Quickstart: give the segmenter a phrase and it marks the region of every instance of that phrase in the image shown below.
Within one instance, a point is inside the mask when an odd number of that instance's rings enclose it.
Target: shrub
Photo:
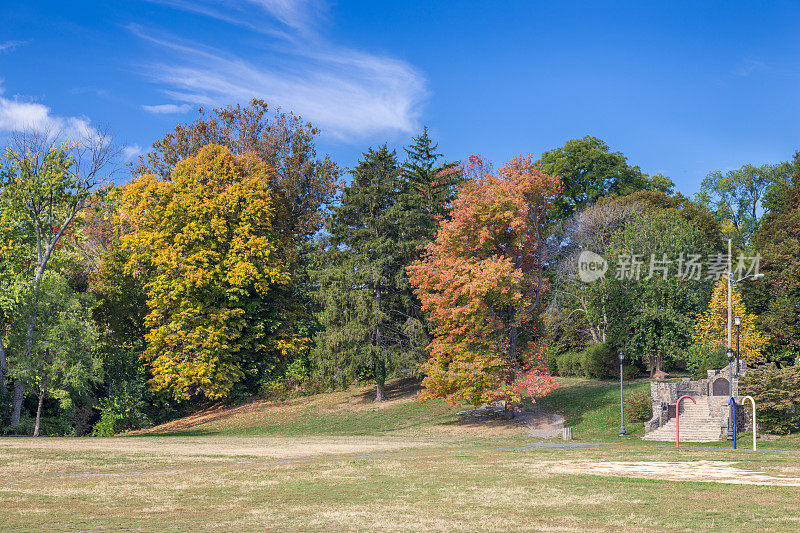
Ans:
[[[567,351],[557,356],[556,362],[559,376],[563,376],[584,375],[582,352]]]
[[[707,370],[712,369],[719,369],[723,368],[728,364],[725,350],[721,348],[696,343],[691,345],[686,354],[686,367],[692,374],[695,379],[701,379],[707,377]]]
[[[284,379],[276,379],[263,383],[259,391],[259,395],[263,397],[264,399],[272,401],[284,401],[288,399],[292,396],[292,392],[286,380]]]
[[[554,344],[548,344],[544,349],[545,360],[547,365],[548,370],[551,375],[559,375],[557,358],[559,354],[559,347]]]
[[[768,433],[787,434],[800,428],[800,367],[794,366],[779,369],[772,363],[761,367],[749,369],[740,382],[740,394],[753,396],[757,404],[757,417],[762,430]]]
[[[588,346],[582,353],[582,367],[585,377],[600,379],[609,375],[615,356],[607,343],[595,343]]]
[[[625,400],[625,407],[626,413],[630,419],[639,422],[646,422],[652,418],[652,399],[650,395],[644,392],[633,392]]]
[[[112,436],[123,431],[139,429],[150,425],[150,420],[143,412],[144,404],[140,399],[131,394],[122,394],[118,396],[109,396],[100,401],[101,418],[94,426],[92,435],[98,437],[105,437]]]

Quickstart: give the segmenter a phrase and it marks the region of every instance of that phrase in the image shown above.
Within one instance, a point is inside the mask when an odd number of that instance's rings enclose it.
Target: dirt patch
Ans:
[[[42,450],[48,452],[64,452],[80,454],[93,453],[107,453],[137,455],[192,461],[199,456],[223,460],[238,456],[283,459],[337,455],[387,452],[412,447],[422,448],[434,445],[432,441],[394,437],[354,437],[212,437],[90,438],[32,438],[0,439],[0,452],[14,450]]]
[[[701,461],[686,462],[561,462],[551,464],[548,469],[555,473],[583,474],[676,481],[685,481],[745,485],[788,486],[800,486],[800,478],[771,476],[761,472],[744,470],[735,466],[736,462],[712,461]]]
[[[536,404],[524,411],[516,411],[512,419],[506,419],[506,414],[502,408],[486,406],[457,413],[460,415],[462,424],[473,426],[484,424],[498,424],[515,430],[526,429],[529,436],[541,438],[553,438],[561,435],[564,424],[564,417],[560,415],[543,410]]]

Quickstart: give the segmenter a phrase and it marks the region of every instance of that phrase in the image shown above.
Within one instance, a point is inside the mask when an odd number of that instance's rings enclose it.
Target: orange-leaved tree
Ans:
[[[541,363],[535,343],[538,313],[547,282],[544,276],[547,228],[560,187],[560,179],[540,172],[532,162],[532,156],[518,156],[496,171],[478,156],[471,156],[464,168],[467,179],[454,203],[450,218],[441,220],[436,240],[427,246],[422,257],[408,268],[415,293],[429,316],[433,335],[430,358],[421,368],[425,375],[423,399],[443,398],[451,402],[466,401],[476,405],[501,400],[511,404],[519,402],[524,391],[534,398],[553,390],[554,384]]]
[[[723,350],[727,348],[727,315],[728,309],[727,278],[723,275],[717,282],[713,290],[711,301],[707,310],[698,317],[693,336],[693,342],[698,345],[711,347]],[[732,296],[732,316],[738,314],[741,318],[739,346],[741,357],[750,365],[765,361],[765,357],[762,350],[768,340],[756,327],[756,316],[747,313],[736,285],[733,285]],[[734,350],[736,346],[736,326],[732,326],[732,343]]]

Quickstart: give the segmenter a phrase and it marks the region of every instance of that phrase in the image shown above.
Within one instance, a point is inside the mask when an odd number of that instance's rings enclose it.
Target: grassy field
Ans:
[[[569,379],[542,405],[559,408],[575,430],[577,448],[553,448],[561,441],[544,441],[527,436],[525,427],[514,421],[494,420],[462,422],[455,413],[462,408],[435,402],[420,405],[414,401],[415,386],[408,382],[394,384],[389,402],[376,407],[367,388],[276,404],[254,403],[227,410],[213,410],[143,433],[109,439],[49,438],[0,438],[0,530],[24,531],[289,530],[423,530],[660,531],[715,530],[792,531],[800,530],[800,454],[723,449],[721,445],[675,449],[667,443],[642,442],[634,437],[619,439],[615,384]],[[797,449],[796,439],[786,439],[762,447]],[[629,389],[646,388],[644,381],[633,384]]]

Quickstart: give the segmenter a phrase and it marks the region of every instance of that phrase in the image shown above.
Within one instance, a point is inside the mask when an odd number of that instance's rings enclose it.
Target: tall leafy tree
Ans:
[[[34,431],[34,437],[39,435],[43,400],[48,397],[58,398],[64,408],[72,404],[72,395],[84,393],[92,381],[96,380],[99,374],[100,362],[93,354],[96,335],[91,315],[91,307],[93,300],[90,295],[74,293],[62,276],[48,272],[42,278],[36,292],[30,285],[22,296],[19,312],[23,320],[12,331],[12,346],[24,347],[27,339],[27,326],[25,317],[35,314],[38,320],[30,346],[29,353],[20,352],[14,367],[14,376],[36,394],[38,400]]]
[[[712,348],[720,351],[727,349],[728,305],[728,280],[723,276],[715,284],[709,306],[697,319],[693,333],[693,341],[699,346]],[[746,311],[737,285],[733,285],[731,294],[732,314],[741,316],[740,337],[739,341],[741,357],[750,365],[764,362],[764,356],[763,349],[768,339],[758,330],[756,325],[757,317]]]
[[[770,338],[770,351],[774,356],[790,350],[792,361],[800,348],[800,265],[797,260],[800,255],[800,151],[794,157],[791,182],[782,192],[777,204],[777,209],[765,215],[761,226],[757,231],[753,239],[756,248],[762,257],[760,267],[764,276],[763,281],[754,281],[744,286],[748,310],[759,315],[759,326]]]
[[[334,208],[328,227],[328,244],[323,268],[317,272],[318,298],[323,309],[319,317],[324,329],[316,337],[315,353],[320,366],[342,386],[360,377],[372,377],[376,383],[376,402],[385,399],[384,383],[388,372],[410,366],[418,359],[419,343],[416,339],[421,325],[410,313],[412,295],[405,271],[408,250],[413,247],[413,237],[404,222],[410,220],[404,216],[403,196],[405,188],[396,154],[385,146],[376,150],[370,149],[352,172],[352,183],[344,189],[340,205]]]
[[[700,231],[697,250],[686,250],[683,254],[722,252],[722,235],[720,223],[707,208],[694,202],[679,194],[671,196],[659,191],[642,190],[626,196],[603,198],[574,215],[563,224],[555,238],[560,242],[558,261],[550,273],[553,284],[552,297],[547,316],[551,332],[559,342],[581,346],[588,342],[605,342],[609,324],[608,301],[613,284],[614,270],[590,283],[582,282],[578,275],[578,261],[583,251],[591,251],[612,261],[611,248],[615,232],[635,217],[648,213],[672,212],[677,214],[691,227]],[[649,256],[643,258],[647,263]]]
[[[288,283],[290,278],[279,252],[281,242],[271,224],[275,214],[268,185],[272,169],[253,155],[235,156],[225,147],[210,144],[176,166],[168,182],[148,173],[127,184],[123,198],[124,213],[135,231],[122,239],[131,249],[128,269],[145,279],[149,312],[145,319],[147,346],[143,356],[151,368],[153,389],[167,391],[177,400],[199,397],[217,399],[226,397],[234,385],[245,378],[245,366],[249,360],[274,358],[276,352],[296,350],[303,341],[259,316],[265,308],[264,299],[274,286]]]
[[[692,318],[707,305],[711,282],[703,271],[688,267],[691,255],[705,257],[708,251],[707,244],[699,227],[686,220],[676,209],[646,209],[636,213],[613,234],[607,255],[612,263],[609,270],[607,313],[608,317],[608,340],[613,344],[624,348],[628,353],[640,356],[653,374],[680,357],[692,342]]]
[[[196,155],[207,143],[225,146],[235,155],[251,154],[274,171],[262,176],[271,194],[271,204],[275,214],[271,222],[274,232],[283,239],[279,252],[286,267],[293,275],[287,284],[272,288],[268,303],[262,299],[258,311],[270,322],[281,321],[281,331],[292,331],[290,338],[309,337],[319,326],[314,317],[309,268],[314,262],[317,249],[310,241],[324,225],[326,217],[339,189],[340,168],[327,156],[318,154],[315,142],[321,131],[294,114],[271,110],[266,102],[254,98],[248,105],[238,105],[210,110],[200,109],[198,118],[193,122],[177,126],[174,131],[155,143],[150,153],[140,159],[134,170],[137,175],[152,173],[167,180],[178,162]],[[293,357],[293,351],[287,349],[285,359]],[[244,382],[251,388],[253,379]]]
[[[660,175],[650,177],[642,172],[639,167],[629,165],[625,156],[620,152],[612,152],[606,142],[591,136],[570,140],[564,146],[543,153],[537,162],[543,173],[561,177],[563,192],[557,203],[556,208],[561,218],[567,218],[606,195],[626,195],[641,190],[657,190],[670,194],[674,185],[671,180]]]
[[[90,201],[92,192],[115,159],[118,152],[106,134],[95,134],[75,142],[64,143],[59,146],[51,144],[52,139],[45,133],[23,135],[18,138],[16,150],[9,149],[5,158],[0,185],[0,194],[4,208],[12,217],[18,217],[28,235],[21,240],[32,244],[34,261],[29,277],[33,299],[37,298],[41,281],[57,252],[64,249],[70,233],[74,231],[76,219]],[[32,305],[29,309],[22,360],[30,357],[37,323],[38,306]],[[22,382],[17,380],[14,385],[14,401],[11,426],[19,426],[24,390]]]
[[[427,246],[424,256],[409,268],[412,283],[425,311],[429,313],[434,336],[430,346],[431,358],[423,365],[425,398],[444,398],[450,401],[468,401],[475,404],[496,400],[514,401],[514,384],[527,369],[530,342],[534,340],[543,295],[547,287],[544,271],[547,259],[547,239],[552,207],[560,192],[559,178],[545,175],[535,167],[530,156],[518,156],[496,172],[480,158],[472,156],[466,170],[469,179],[460,190],[450,218],[441,221],[436,240]],[[539,381],[531,376],[531,383]]]
[[[727,236],[735,241],[735,245],[739,248],[749,245],[751,238],[760,226],[763,215],[779,202],[780,191],[784,190],[791,181],[792,165],[785,162],[777,164],[766,164],[759,166],[748,164],[738,169],[725,172],[715,171],[707,175],[702,182],[699,198],[702,202],[712,206],[717,217],[727,223]]]

